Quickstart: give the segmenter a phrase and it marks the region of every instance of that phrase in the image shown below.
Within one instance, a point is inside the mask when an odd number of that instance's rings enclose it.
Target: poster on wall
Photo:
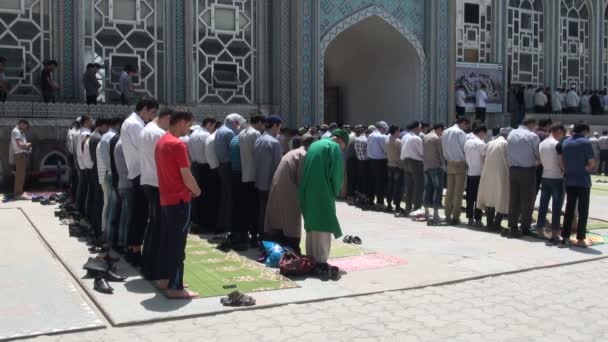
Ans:
[[[485,84],[487,96],[486,103],[487,113],[503,113],[504,88],[503,75],[503,68],[501,64],[475,63],[458,62],[456,65],[456,89],[461,86],[464,86],[466,97],[466,112],[475,112],[476,92]]]

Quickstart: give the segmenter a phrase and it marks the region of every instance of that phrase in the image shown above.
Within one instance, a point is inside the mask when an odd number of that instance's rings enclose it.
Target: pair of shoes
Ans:
[[[87,270],[87,278],[96,278],[96,279],[100,278],[105,280],[109,282],[124,282],[127,278],[128,277],[118,275],[113,271],[110,269],[106,271]]]
[[[330,269],[328,264],[324,263],[318,263],[315,267],[313,271],[314,275],[320,279],[322,281],[328,281],[330,278]]]
[[[349,244],[355,244],[360,245],[362,242],[363,241],[359,238],[361,237],[348,235],[343,238],[343,242]]]
[[[94,290],[95,290],[101,293],[108,294],[113,294],[113,289],[104,278],[99,277],[95,279],[94,284]]]

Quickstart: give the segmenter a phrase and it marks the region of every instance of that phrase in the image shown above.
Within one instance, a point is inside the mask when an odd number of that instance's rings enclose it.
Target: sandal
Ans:
[[[344,243],[348,243],[349,244],[353,242],[353,236],[348,235],[344,237],[343,240]]]
[[[252,306],[256,304],[255,299],[250,296],[243,294],[238,291],[233,291],[226,297],[220,299],[220,303],[226,306],[231,306],[235,307],[244,306]]]
[[[360,245],[362,244],[362,241],[360,237],[356,236],[355,236],[353,237],[352,237],[351,241],[353,244]]]

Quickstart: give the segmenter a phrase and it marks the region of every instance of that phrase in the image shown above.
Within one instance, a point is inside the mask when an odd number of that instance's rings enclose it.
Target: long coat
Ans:
[[[507,159],[507,141],[504,137],[500,136],[486,145],[485,163],[482,170],[477,201],[477,208],[484,210],[489,207],[495,208],[498,213],[508,214],[509,210],[509,169]]]
[[[336,214],[335,200],[341,191],[344,175],[344,165],[342,153],[338,144],[329,139],[322,139],[312,144],[309,148],[304,161],[304,168],[302,180],[299,186],[298,191],[306,231],[328,232],[333,234],[335,238],[339,238],[342,233]]]
[[[306,152],[305,147],[300,147],[285,154],[282,158],[273,177],[271,188],[268,199],[265,217],[264,231],[267,232],[274,230],[282,231],[284,236],[291,238],[301,238],[302,220],[297,188],[302,176],[303,166],[303,162]]]

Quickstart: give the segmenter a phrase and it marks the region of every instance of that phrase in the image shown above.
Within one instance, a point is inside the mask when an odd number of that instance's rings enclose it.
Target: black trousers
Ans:
[[[245,206],[250,205],[244,201],[242,194],[243,190],[242,173],[233,171],[232,176],[232,207],[231,212],[236,213],[242,212]],[[247,231],[247,221],[245,215],[240,214],[234,216],[232,220],[232,224],[229,231],[232,234],[241,238],[245,238]]]
[[[424,168],[423,163],[424,162],[409,158],[405,158],[405,177],[404,177],[406,184],[405,186],[408,190],[405,195],[406,205],[405,210],[408,211],[417,210],[421,208],[423,199],[425,180],[424,182]]]
[[[208,164],[202,164],[200,172],[201,174],[201,182],[199,184],[202,190],[200,205],[198,209],[200,217],[200,224],[203,231],[214,231],[217,225],[220,193],[220,185],[219,183],[218,168],[211,170]]]
[[[529,230],[531,226],[535,199],[536,179],[536,167],[510,167],[510,171],[509,175],[510,181],[510,190],[509,213],[508,224],[511,231],[518,231],[518,223],[521,218],[521,228],[524,232]]]
[[[169,289],[176,290],[183,290],[183,280],[184,270],[185,250],[190,223],[191,204],[188,202],[170,206],[161,206],[162,220],[162,224],[167,234],[166,242],[167,252],[167,256],[166,260],[169,283]]]
[[[246,182],[241,184],[241,195],[243,204],[240,208],[241,216],[245,219],[244,229],[253,237],[262,234],[264,231],[263,226],[259,227],[259,202],[258,191],[255,187],[255,182]]]
[[[586,187],[580,187],[566,186],[566,209],[564,219],[564,224],[562,232],[562,238],[566,240],[570,238],[575,209],[578,207],[578,214],[577,237],[578,240],[584,240],[586,237],[586,230],[588,218],[590,195],[590,188]]]
[[[602,174],[602,173],[606,176],[608,176],[608,150],[600,150],[600,162],[598,168],[598,174]]]
[[[191,213],[192,219],[192,223],[197,225],[201,225],[202,213],[203,213],[202,208],[203,197],[202,195],[198,197],[193,199],[191,203],[192,208]],[[203,171],[203,164],[193,162],[191,166],[191,171],[194,178],[197,184],[202,188],[203,178],[204,178]],[[206,190],[202,190],[203,194]]]
[[[400,208],[400,204],[403,196],[404,188],[404,171],[401,167],[397,166],[392,167],[388,165],[387,170],[387,190],[386,194],[389,205],[392,203],[396,209]]]
[[[129,105],[129,101],[127,97],[125,95],[121,94],[120,97],[122,106],[123,105]]]
[[[358,177],[357,173],[358,169],[357,164],[357,158],[348,158],[346,161],[347,183],[347,197],[353,197],[357,188],[357,177]]]
[[[86,204],[88,188],[88,179],[86,171],[78,168],[78,182],[76,196],[76,206],[82,217],[86,217]]]
[[[75,159],[73,154],[68,154],[68,163],[70,170],[70,193],[69,191],[71,202],[76,203],[78,187],[78,172],[77,168],[75,164]]]
[[[360,194],[371,197],[372,193],[371,193],[369,184],[370,182],[369,178],[370,168],[370,160],[357,160],[357,190]]]
[[[128,246],[141,246],[143,242],[148,220],[148,207],[147,200],[140,182],[140,175],[131,180],[133,192],[133,209],[132,224],[129,228],[127,240]]]
[[[227,232],[230,230],[232,223],[232,204],[233,206],[232,197],[232,177],[231,162],[226,162],[224,163],[220,163],[218,170],[221,188],[220,193],[219,210],[216,230],[219,232]]]
[[[142,275],[149,280],[155,280],[168,279],[168,273],[166,265],[167,255],[166,247],[167,231],[163,229],[163,225],[161,225],[161,211],[159,190],[156,186],[144,185],[142,186],[148,205],[148,223],[145,232],[142,253]]]
[[[258,205],[259,210],[258,215],[258,229],[259,229],[258,233],[261,237],[261,235],[264,231],[265,214],[269,195],[269,191],[265,191],[261,190],[258,189],[258,201],[259,207]]]
[[[97,95],[89,95],[91,96],[86,96],[86,104],[89,105],[97,105]]]
[[[478,121],[485,122],[486,118],[486,108],[484,107],[477,107],[476,110],[475,120]]]
[[[466,107],[462,107],[456,106],[456,110],[457,118],[465,116],[466,111]]]
[[[543,166],[542,165],[538,165],[536,169],[536,180],[535,195],[535,199],[538,194],[540,190],[542,179],[543,170]]]
[[[466,217],[470,219],[472,218],[476,221],[480,221],[482,218],[482,210],[475,208],[479,188],[480,180],[481,176],[467,176],[466,181]]]
[[[375,197],[375,203],[378,205],[384,205],[385,191],[387,172],[387,159],[370,159],[370,175],[372,190],[372,197],[371,199],[373,204]]]
[[[96,173],[93,169],[86,169],[87,179],[87,217],[92,227],[96,237],[99,237],[101,234],[101,218],[103,203],[99,203],[101,197],[101,202],[103,202],[102,191],[100,186],[98,180]]]

